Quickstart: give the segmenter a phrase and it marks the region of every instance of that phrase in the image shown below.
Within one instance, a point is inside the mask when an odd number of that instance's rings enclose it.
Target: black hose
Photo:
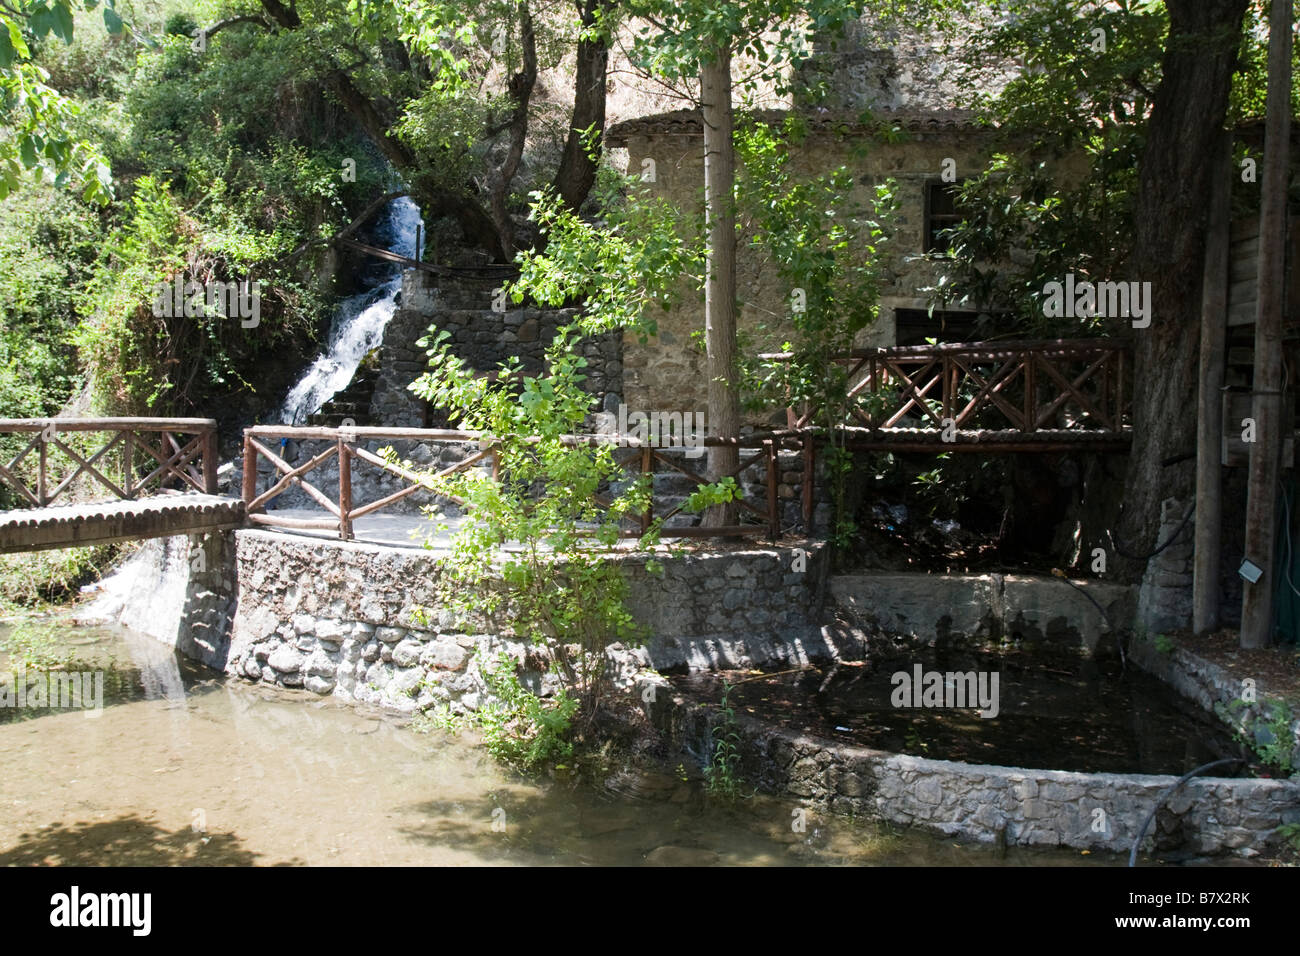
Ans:
[[[1198,767],[1186,774],[1160,794],[1150,812],[1143,823],[1132,846],[1128,864],[1130,868],[1135,867],[1137,852],[1149,826],[1159,808],[1169,796],[1193,777],[1205,771],[1218,766],[1228,764],[1238,764],[1246,762],[1241,758],[1224,758]]]
[[[1119,546],[1108,528],[1106,533],[1112,547],[1119,555],[1130,560],[1145,561],[1161,553],[1177,540],[1195,511],[1195,501],[1192,502],[1179,525],[1168,539],[1153,551],[1143,557],[1129,553]]]
[[[1126,657],[1119,633],[1115,629],[1104,609],[1096,599],[1086,591],[1067,578],[1063,572],[1054,571],[1055,575],[1072,587],[1090,601],[1096,607],[1108,629],[1112,631],[1121,660],[1122,672],[1126,672]]]

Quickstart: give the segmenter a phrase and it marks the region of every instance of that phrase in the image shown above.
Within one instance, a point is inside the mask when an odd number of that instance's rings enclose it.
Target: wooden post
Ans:
[[[640,465],[642,475],[650,474],[650,491],[646,508],[641,517],[640,522],[641,534],[645,535],[649,531],[653,518],[653,496],[654,492],[653,481],[653,453],[650,445],[644,445],[641,450]]]
[[[1025,394],[1024,405],[1024,432],[1030,433],[1036,430],[1037,424],[1036,384],[1035,375],[1035,354],[1032,349],[1026,349],[1023,354],[1023,367]]]
[[[123,489],[128,499],[132,499],[134,495],[133,453],[134,449],[133,443],[134,435],[129,428],[124,431],[123,456]]]
[[[204,429],[202,446],[204,489],[206,494],[215,496],[218,492],[218,479],[217,475],[218,461],[218,449],[216,429],[212,427]]]
[[[780,536],[780,520],[778,494],[778,467],[777,456],[774,442],[770,439],[762,442],[767,460],[767,483],[769,536],[775,542]]]
[[[44,506],[48,503],[46,495],[47,485],[47,453],[46,430],[41,428],[39,444],[39,458],[37,482],[37,498],[40,506]]]
[[[1221,137],[1209,206],[1202,295],[1198,423],[1193,602],[1193,632],[1199,635],[1219,628],[1219,583],[1221,559],[1221,469],[1222,407],[1229,272],[1232,135],[1225,131]]]
[[[813,529],[815,502],[815,440],[810,433],[804,437],[803,444],[802,513],[804,526],[803,530],[805,535],[812,535]]]
[[[350,515],[352,508],[351,469],[351,454],[348,446],[341,436],[336,439],[337,443],[337,455],[339,466],[339,524],[340,536],[342,540],[348,540],[353,537],[352,526]]]
[[[1260,180],[1261,200],[1254,372],[1254,415],[1257,437],[1250,450],[1245,547],[1245,557],[1264,570],[1256,582],[1244,584],[1240,641],[1242,648],[1260,648],[1270,645],[1274,628],[1276,506],[1283,419],[1281,412],[1285,229],[1290,127],[1291,47],[1292,1],[1273,3],[1270,17],[1269,70],[1266,105],[1265,152]]]
[[[257,484],[257,461],[258,453],[253,444],[252,436],[245,430],[243,448],[242,497],[246,505],[254,501],[257,496],[256,492]]]

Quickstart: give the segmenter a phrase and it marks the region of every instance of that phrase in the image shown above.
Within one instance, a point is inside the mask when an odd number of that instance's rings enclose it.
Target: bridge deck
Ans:
[[[178,494],[135,500],[126,500],[0,512],[0,553],[25,552],[102,544],[120,541],[223,530],[242,526],[246,517],[243,500],[200,494]]]

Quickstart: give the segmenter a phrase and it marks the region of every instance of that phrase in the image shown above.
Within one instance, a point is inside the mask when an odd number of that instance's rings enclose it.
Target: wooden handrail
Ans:
[[[207,495],[217,493],[217,423],[214,419],[188,418],[105,417],[101,418],[42,418],[0,419],[0,433],[33,435],[18,454],[0,467],[0,479],[34,507],[47,507],[72,487],[83,475],[107,489],[117,499],[134,500],[155,481],[160,492],[171,479]],[[107,432],[109,436],[101,447],[87,451],[73,447],[64,439],[69,433]],[[60,454],[75,466],[72,472],[61,477],[51,475],[52,452]],[[23,478],[25,459],[35,451],[35,489]],[[136,472],[137,452],[153,462],[152,469],[141,479]],[[120,446],[122,452],[117,471],[106,463]],[[182,444],[174,435],[195,436]],[[157,435],[158,448],[154,445],[147,435]]]
[[[432,481],[479,465],[486,458],[491,458],[493,479],[499,478],[498,439],[478,432],[444,429],[260,425],[245,429],[242,493],[251,523],[301,529],[336,529],[343,541],[353,537],[352,522],[431,486]],[[780,534],[777,450],[797,433],[786,430],[735,439],[704,438],[702,444],[715,446],[736,445],[759,448],[761,453],[743,462],[728,475],[735,478],[755,464],[766,464],[766,507],[739,499],[736,505],[762,519],[762,524],[712,528],[674,528],[671,536],[728,536],[767,533],[775,540]],[[365,441],[400,440],[477,444],[479,450],[434,475],[424,475],[388,461],[361,446]],[[573,446],[611,444],[631,448],[635,453],[620,464],[637,465],[642,474],[651,474],[655,460],[664,463],[702,485],[705,479],[674,460],[666,453],[681,446],[662,447],[627,435],[565,435],[562,440]],[[356,460],[378,467],[410,484],[369,504],[353,502],[351,467]],[[265,503],[290,485],[297,486],[324,507],[331,517],[319,519],[291,518],[264,514]],[[330,447],[295,467],[260,441],[274,438],[329,442]],[[338,502],[329,499],[323,491],[305,480],[305,476],[336,456],[339,461]],[[622,530],[622,537],[639,537],[649,530],[655,517],[653,500],[638,520],[639,528]],[[258,494],[258,469],[263,458],[273,466],[277,476],[266,490]],[[680,505],[659,518],[664,521],[681,511]],[[596,503],[607,506],[609,502],[597,495]],[[464,508],[466,502],[452,498]]]

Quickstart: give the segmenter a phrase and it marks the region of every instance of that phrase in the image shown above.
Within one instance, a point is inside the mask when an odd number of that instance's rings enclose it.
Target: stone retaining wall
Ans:
[[[796,796],[821,809],[921,827],[958,837],[993,843],[1003,833],[1007,843],[1031,846],[1060,846],[1127,853],[1159,795],[1178,778],[1161,775],[1085,773],[1015,768],[927,759],[838,744],[772,727],[740,714],[742,767],[765,790]],[[1143,849],[1166,856],[1234,853],[1250,857],[1277,840],[1276,829],[1283,824],[1300,822],[1300,783],[1294,780],[1195,778],[1166,800],[1144,838]],[[651,710],[655,723],[675,743],[701,755],[707,754],[710,726],[714,719],[711,709],[662,693]]]
[[[957,638],[985,642],[1035,640],[1058,642],[1091,655],[1115,652],[1115,636],[1127,635],[1133,616],[1134,590],[1128,586],[1093,580],[1065,581],[1054,577],[987,574],[866,573],[833,576],[829,591],[836,608],[854,625],[873,632],[912,637],[927,642]]]
[[[232,675],[341,697],[406,713],[446,703],[455,713],[479,708],[486,689],[475,655],[506,653],[523,666],[522,682],[543,694],[559,687],[544,650],[527,646],[497,619],[465,621],[441,605],[439,554],[247,530],[235,533],[238,597],[224,669]],[[634,618],[650,632],[645,648],[614,646],[610,658],[617,685],[627,687],[648,667],[670,670],[694,666],[747,666],[793,660],[804,661],[827,653],[819,638],[816,579],[823,565],[820,549],[809,549],[807,571],[793,571],[790,549],[772,548],[679,557],[655,555],[663,573],[649,573],[644,556],[622,558]],[[418,607],[430,611],[423,621],[413,614]]]

